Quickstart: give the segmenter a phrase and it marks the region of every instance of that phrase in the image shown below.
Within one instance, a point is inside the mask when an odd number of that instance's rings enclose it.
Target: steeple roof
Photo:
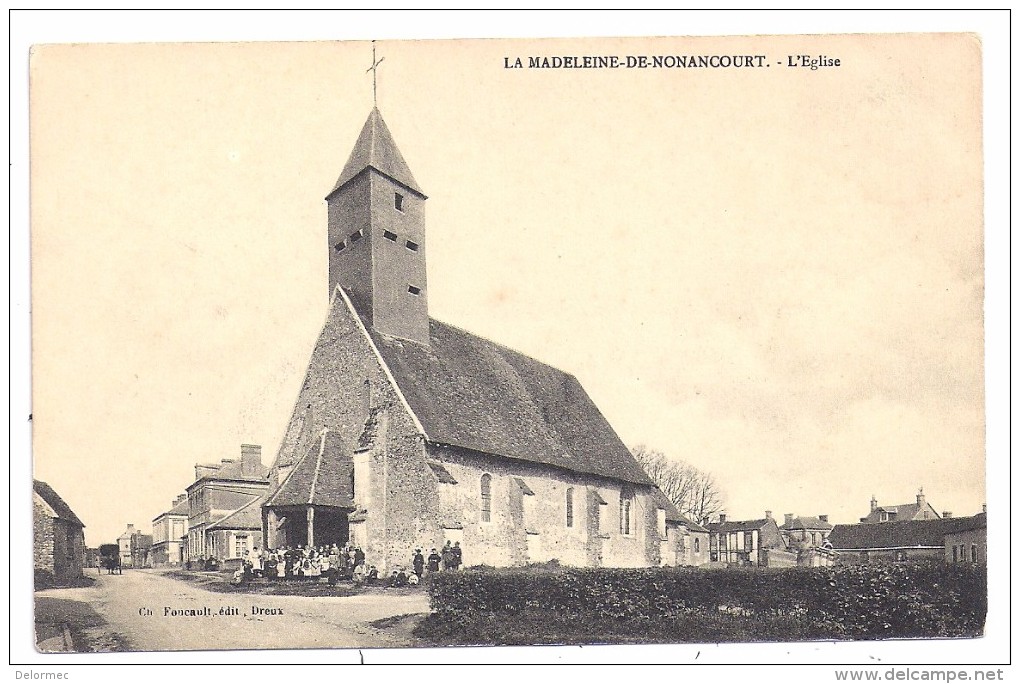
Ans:
[[[369,167],[416,193],[425,197],[398,148],[378,109],[374,106],[365,123],[350,155],[334,187],[328,197],[359,175]]]

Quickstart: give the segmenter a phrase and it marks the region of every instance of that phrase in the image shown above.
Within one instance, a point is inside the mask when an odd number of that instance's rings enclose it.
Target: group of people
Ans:
[[[342,547],[337,545],[313,547],[282,547],[274,549],[252,549],[245,558],[242,569],[242,580],[263,577],[270,580],[304,580],[319,581],[324,576],[331,585],[342,579],[358,582],[373,582],[378,580],[379,574],[375,566],[366,564],[365,555],[361,548],[347,544]]]
[[[244,583],[256,578],[265,578],[271,581],[282,580],[306,580],[316,582],[325,577],[331,586],[341,580],[351,581],[357,584],[373,584],[380,581],[379,571],[374,565],[365,563],[365,554],[361,548],[348,543],[341,547],[337,545],[315,547],[311,546],[281,547],[273,549],[254,548],[245,556],[241,570],[236,573],[235,580]],[[418,585],[425,575],[447,570],[457,570],[463,563],[462,550],[459,543],[451,544],[448,540],[441,551],[432,548],[427,558],[420,548],[414,550],[411,560],[412,573],[407,573],[403,567],[396,567],[386,579],[386,586],[401,587]]]

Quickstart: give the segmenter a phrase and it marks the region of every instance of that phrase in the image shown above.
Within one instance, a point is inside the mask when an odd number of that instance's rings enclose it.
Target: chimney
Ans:
[[[261,456],[261,445],[241,444],[241,473],[242,477],[256,478],[261,476],[262,467]]]
[[[794,516],[792,513],[787,513],[785,514],[784,515],[784,525],[789,525],[792,523]]]
[[[721,523],[725,523],[726,521],[726,514],[724,513],[720,513],[719,516],[719,522]]]
[[[984,504],[982,506],[982,513],[987,513],[987,506],[988,505]]]
[[[945,518],[952,518],[952,512],[950,511],[943,511],[942,513],[942,517]]]
[[[820,514],[819,516],[818,514],[818,519],[823,523],[828,523],[828,515],[826,514]]]
[[[877,509],[878,505],[877,498],[873,495],[870,502],[870,509],[871,511],[875,511]]]
[[[770,520],[773,518],[772,511],[770,510],[766,510],[765,512],[765,516],[766,520]]]
[[[923,488],[920,488],[916,496],[916,502],[919,507],[924,507],[926,502],[925,501],[925,496],[923,492]]]
[[[173,507],[177,506],[179,504],[187,499],[187,495],[188,494],[184,493],[176,497],[173,502]]]

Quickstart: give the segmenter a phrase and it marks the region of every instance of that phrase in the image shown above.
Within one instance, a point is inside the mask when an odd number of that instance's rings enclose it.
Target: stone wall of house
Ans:
[[[55,573],[54,558],[54,524],[53,511],[42,499],[38,494],[33,493],[34,567],[38,570]]]
[[[466,565],[506,566],[555,560],[565,565],[629,567],[653,566],[659,564],[659,540],[655,505],[646,490],[635,486],[631,514],[631,535],[621,535],[619,502],[622,483],[602,478],[572,473],[540,464],[521,462],[451,447],[431,447],[428,456],[441,463],[456,481],[457,485],[438,483],[441,519],[446,529],[455,530],[455,538],[460,539]],[[491,503],[489,521],[482,521],[481,480],[485,474],[490,476]],[[567,524],[567,489],[572,491],[572,526]]]
[[[53,511],[38,494],[33,493],[33,530],[34,534],[33,557],[35,569],[52,574],[55,581],[59,583],[69,582],[82,577],[85,555],[84,534],[81,526],[53,517]]]
[[[968,562],[987,563],[987,528],[979,529],[945,535],[945,560],[950,563],[954,562],[953,546],[957,548],[955,562]],[[975,560],[972,556],[977,555]]]

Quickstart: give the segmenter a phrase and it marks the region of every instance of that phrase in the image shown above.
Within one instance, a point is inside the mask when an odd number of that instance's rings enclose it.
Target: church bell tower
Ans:
[[[331,297],[337,285],[343,287],[366,326],[380,333],[425,345],[430,344],[425,261],[425,231],[424,204],[427,198],[414,179],[377,108],[373,108],[335,185],[326,198],[328,209],[329,287]]]

